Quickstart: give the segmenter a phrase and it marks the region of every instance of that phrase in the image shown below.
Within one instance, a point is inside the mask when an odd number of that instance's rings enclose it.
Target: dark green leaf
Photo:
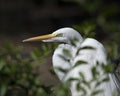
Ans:
[[[71,38],[71,44],[76,47],[76,42],[77,44],[78,40],[77,38],[73,38],[72,40]]]
[[[103,79],[102,82],[108,82],[109,80],[109,78],[107,77]]]
[[[105,73],[109,73],[112,72],[113,68],[114,68],[114,64],[107,64],[107,66],[106,64],[104,68],[105,72]]]
[[[82,80],[86,80],[85,79],[84,73],[80,72],[79,73],[80,77]]]
[[[66,56],[71,57],[72,57],[72,56],[69,50],[65,49],[63,49],[63,52]]]
[[[100,86],[102,82],[101,81],[97,81],[95,85],[95,88]],[[94,82],[95,82],[95,81],[94,80]]]
[[[1,60],[0,63],[0,72],[5,65],[5,61],[3,60]]]
[[[99,77],[99,73],[96,66],[94,66],[94,68],[93,66],[91,70],[93,78],[95,78]]]
[[[55,67],[55,69],[58,69],[56,70],[63,72],[61,73],[66,73],[70,70],[68,69],[64,69],[59,67]]]
[[[82,60],[78,60],[73,67],[74,68],[78,66],[83,64],[87,64],[87,62]]]
[[[95,96],[103,92],[103,90],[94,90],[92,94],[89,96]]]
[[[35,60],[39,58],[40,58],[40,51],[36,49],[31,52],[31,57]]]
[[[82,49],[80,50],[83,50],[86,49],[84,50],[89,49],[94,50],[96,49],[91,46],[85,46],[80,48]]]
[[[76,55],[78,55],[81,50],[85,50],[90,49],[90,50],[94,50],[96,49],[91,46],[83,46],[85,47],[81,47],[77,50]]]
[[[1,83],[0,90],[0,96],[5,96],[7,89],[7,85],[3,83],[2,85]]]
[[[90,83],[90,82],[85,81],[87,80],[82,80],[81,83],[83,83],[86,87],[91,88]]]
[[[76,85],[76,90],[79,91],[81,90],[80,83],[79,81]]]
[[[75,81],[79,81],[79,79],[77,78],[72,78],[72,77],[67,80],[68,82],[71,81],[69,82]]]
[[[59,55],[59,57],[65,61],[70,63],[70,60],[64,56],[63,55]]]
[[[51,49],[50,46],[42,45],[41,47],[43,48],[40,50],[44,51],[42,53],[43,56],[47,56],[51,53]]]
[[[78,82],[76,85],[76,90],[81,92],[84,96],[86,96],[87,92],[84,87],[83,87],[79,84],[82,82]]]

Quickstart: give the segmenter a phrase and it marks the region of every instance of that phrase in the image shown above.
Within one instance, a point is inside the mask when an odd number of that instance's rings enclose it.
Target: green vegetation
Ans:
[[[24,51],[20,48],[14,48],[16,47],[10,44],[6,44],[3,48],[0,49],[1,50],[0,57],[0,96],[45,96],[51,92],[51,90],[42,84],[38,78],[38,74],[39,73],[35,72],[35,67],[36,69],[37,65],[43,63],[43,56],[46,56],[51,51],[46,51],[46,46],[43,46],[43,52],[44,53],[40,54],[40,51],[35,49],[29,55],[31,56],[27,57],[24,57],[24,54],[21,52]]]
[[[10,44],[6,44],[5,46],[0,49],[1,50],[0,57],[0,96],[41,96],[70,96],[69,86],[69,82],[71,82],[75,80],[78,80],[78,86],[80,82],[81,84],[81,79],[79,78],[70,78],[66,84],[57,86],[57,88],[53,90],[53,86],[46,86],[43,84],[42,84],[40,79],[38,79],[39,75],[38,74],[35,70],[36,68],[39,64],[43,64],[46,60],[45,58],[50,55],[52,48],[54,51],[56,45],[53,44],[51,47],[48,43],[48,46],[44,45],[39,49],[35,49],[31,52],[30,52],[29,56],[23,56],[26,54],[23,54],[23,49],[20,47],[15,48],[15,46]],[[89,84],[97,80],[96,85],[97,86],[104,82],[106,82],[109,80],[106,78],[100,81],[100,79],[98,78],[100,74],[99,73],[97,70],[97,68],[101,66],[102,69],[107,70],[104,72],[109,72],[109,68],[112,68],[108,66],[102,66],[98,64],[97,66],[92,68],[91,71],[93,74],[94,79],[90,82],[85,82],[84,77],[84,73],[80,73],[80,77],[82,77],[82,83],[83,83],[88,87],[91,85]],[[111,46],[112,45],[105,46],[110,50],[112,50],[112,53],[108,53],[108,59],[109,63],[111,63],[110,59],[113,58],[118,59],[119,57],[119,55],[117,51],[117,46],[114,42],[113,44],[114,45],[111,49],[109,46]],[[84,31],[84,27],[78,26],[77,27],[75,26],[78,30],[82,30],[86,33],[84,37],[90,37],[94,36],[94,33],[92,31],[94,27],[90,26],[85,26],[86,30],[87,30],[88,27],[88,31],[85,31]],[[85,63],[85,61],[78,61],[73,68]],[[82,90],[84,96],[86,93],[85,89],[80,86],[77,87],[78,90]],[[93,91],[92,96],[93,96],[103,91],[99,90],[95,90],[97,91]],[[68,50],[63,50],[63,53],[69,56],[70,56],[70,54]],[[63,72],[67,72],[71,70],[67,70],[57,69]],[[86,47],[87,49],[90,48],[91,50],[95,50],[94,49],[90,47]],[[85,49],[83,48],[84,49],[79,49],[79,51]],[[65,60],[65,58],[62,59]],[[83,34],[85,33],[81,33]]]
[[[53,86],[46,86],[42,84],[40,79],[38,78],[39,76],[38,72],[35,71],[39,64],[42,64],[47,61],[45,57],[50,56],[51,52],[51,48],[52,49],[54,50],[54,46],[57,46],[55,45],[51,46],[47,45],[43,45],[39,48],[34,50],[28,54],[26,54],[30,56],[25,56],[24,51],[21,47],[16,47],[15,45],[7,44],[1,48],[0,49],[0,96],[70,96],[70,92],[68,88],[69,86],[69,82],[70,82],[77,79],[76,78],[72,78],[64,85],[60,85],[56,87],[53,91]],[[114,0],[116,1],[109,0],[111,1],[103,0],[62,0],[60,1],[69,2],[75,2],[79,5],[81,12],[84,12],[89,15],[88,17],[77,25],[73,25],[73,27],[81,33],[83,37],[93,37],[101,40],[103,44],[104,44],[107,51],[108,57],[108,63],[113,64],[118,63],[119,62],[116,62],[120,60],[120,52],[119,54],[118,49],[120,42],[120,37],[119,39],[120,33],[120,27],[119,18],[119,0]],[[93,80],[94,82],[94,79],[100,79],[95,77],[99,75],[96,69],[96,67],[95,67],[91,70],[94,76]],[[83,87],[82,89],[79,85],[77,86],[78,90],[82,90],[84,96],[85,96],[86,92]],[[93,96],[97,94],[102,91],[100,90],[97,90],[91,94]],[[82,63],[86,62],[84,61],[80,61],[76,63],[74,67],[76,67]],[[120,68],[117,68],[116,73],[117,71],[117,75],[120,79]],[[105,82],[108,80],[106,79],[105,79],[95,83],[97,84],[99,85],[101,82]],[[100,67],[104,67],[106,68],[104,69],[109,71],[109,66],[102,66]],[[87,82],[81,82],[87,85],[89,88],[89,83]],[[69,51],[65,50],[64,51],[65,54],[69,54]],[[84,73],[80,73],[80,76],[84,78]],[[67,71],[65,70],[59,69],[60,71],[65,72]],[[113,62],[110,61],[115,61]]]

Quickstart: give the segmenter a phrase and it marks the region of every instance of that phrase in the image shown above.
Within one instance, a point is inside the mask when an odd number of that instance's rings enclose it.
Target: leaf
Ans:
[[[57,89],[56,91],[55,89],[54,95],[47,95],[50,96],[71,96],[70,93],[69,87],[70,89],[70,85],[67,81],[66,83],[63,84],[65,85],[61,84]]]
[[[46,56],[47,56],[51,53],[50,46],[42,45],[42,49],[41,50],[43,51],[43,55]]]
[[[65,49],[63,49],[63,53],[69,57],[73,57],[72,56],[69,50]]]
[[[114,64],[108,64],[104,66],[105,73],[109,73],[113,70],[114,66]]]
[[[83,46],[85,47],[81,47],[81,50],[85,49],[89,49],[94,50],[95,48],[91,46]]]
[[[83,64],[87,64],[87,62],[82,60],[78,60],[73,67],[74,68],[78,66]]]
[[[44,89],[40,88],[38,88],[36,92],[36,96],[46,96],[47,95]]]
[[[62,55],[59,54],[58,56],[65,61],[70,63],[70,59],[68,59]]]
[[[93,78],[97,78],[99,74],[98,70],[97,72],[97,67],[95,65],[94,68],[93,66],[91,70]]]
[[[76,90],[79,91],[81,90],[80,83],[79,81],[76,85]]]
[[[96,48],[91,47],[93,46],[83,46],[85,47],[81,47],[77,50],[76,55],[78,55],[81,50],[85,50],[90,49],[91,50],[95,50]]]
[[[69,69],[65,69],[58,67],[56,67],[54,68],[62,72],[62,73],[66,73],[70,70]]]
[[[1,60],[0,63],[0,72],[5,65],[5,61],[3,60]]]
[[[85,79],[84,73],[80,72],[79,73],[80,77],[82,80],[86,80]]]
[[[94,90],[90,96],[95,96],[103,92],[103,90]]]
[[[73,38],[72,40],[71,38],[71,44],[76,47],[76,42],[78,42],[78,39],[77,38]]]
[[[77,91],[81,91],[81,94],[82,92],[84,96],[86,96],[87,92],[84,87],[83,87],[79,84],[82,82],[78,82],[76,85],[76,89]]]
[[[109,78],[107,77],[103,79],[102,82],[108,82],[109,80]]]
[[[7,89],[7,88],[6,84],[2,84],[0,87],[0,96],[5,96]]]
[[[90,82],[85,81],[87,80],[83,80],[82,82],[86,87],[91,88],[90,83]]]
[[[96,81],[95,88],[100,86],[102,82],[100,81],[98,81],[97,83]]]
[[[36,49],[31,52],[31,57],[35,60],[41,57],[39,56],[41,55],[39,50]]]
[[[74,77],[70,78],[66,81],[70,82],[73,81],[78,81],[80,79],[76,78],[72,78]]]

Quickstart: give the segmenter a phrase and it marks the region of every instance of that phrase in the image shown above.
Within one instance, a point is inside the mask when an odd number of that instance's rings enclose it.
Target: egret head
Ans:
[[[63,42],[69,44],[71,44],[71,40],[75,40],[74,39],[78,40],[78,41],[80,44],[83,40],[82,36],[75,30],[71,28],[67,28],[69,27],[65,28],[62,28],[57,30],[51,34],[40,36],[35,37],[31,38],[29,38],[22,41],[24,42],[33,41],[37,41],[42,40],[44,42]]]

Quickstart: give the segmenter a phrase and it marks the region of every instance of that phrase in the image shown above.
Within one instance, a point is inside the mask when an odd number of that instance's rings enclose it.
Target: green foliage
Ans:
[[[77,84],[76,89],[80,91],[81,92],[81,96],[85,96],[87,93],[87,92],[83,86],[83,85],[92,90],[91,92],[91,96],[95,96],[100,93],[104,91],[103,90],[99,90],[97,89],[102,83],[110,81],[109,80],[105,75],[105,78],[101,79],[100,76],[99,68],[101,68],[102,69],[104,73],[101,75],[105,74],[104,75],[109,73],[113,67],[109,58],[119,58],[119,55],[117,51],[117,46],[114,42],[113,44],[115,46],[111,48],[112,52],[108,52],[109,54],[108,59],[110,64],[106,65],[102,64],[100,64],[96,62],[96,65],[91,68],[91,73],[93,77],[90,81],[87,81],[85,77],[84,73],[80,72],[79,74],[79,78],[69,78],[66,82],[66,83],[59,85],[56,89],[52,90],[54,88],[51,86],[46,86],[43,84],[42,84],[40,79],[38,79],[39,75],[35,70],[38,65],[43,63],[47,60],[46,59],[45,57],[49,55],[52,52],[49,50],[54,49],[52,44],[52,46],[48,45],[43,45],[39,48],[41,49],[35,49],[29,54],[30,56],[29,57],[25,57],[22,51],[24,50],[20,47],[16,47],[12,45],[8,44],[1,48],[0,57],[0,82],[3,82],[1,83],[0,84],[0,96],[44,96],[71,96],[70,89],[69,91],[70,83],[74,81],[78,83]],[[75,64],[76,65],[72,66],[70,60],[61,55],[60,57],[65,61],[69,63],[70,63],[71,68],[69,69],[55,68],[64,73],[66,74],[75,68],[86,64],[87,62],[82,60],[78,60]],[[76,51],[76,56],[79,55],[79,51],[88,49],[92,50],[96,50],[96,49],[89,46],[86,46],[82,48],[78,48],[77,53]],[[71,53],[69,50],[65,49],[63,51],[64,54],[73,60],[75,57],[73,58]],[[73,40],[73,45],[75,48],[75,42],[76,44],[77,40]],[[91,88],[91,85],[94,81],[95,83],[94,87]],[[108,48],[109,45],[105,46]],[[92,32],[90,31],[89,31],[90,33]]]
[[[48,46],[51,44],[43,45],[39,48],[41,49],[35,49],[31,52],[29,57],[25,57],[23,53],[23,49],[8,44],[2,48],[0,50],[1,50],[0,55],[0,96],[71,96],[70,89],[69,91],[70,83],[74,81],[78,83],[77,84],[76,89],[82,93],[81,96],[86,96],[87,92],[83,86],[83,85],[90,89],[91,89],[91,96],[95,96],[100,93],[104,91],[103,90],[99,90],[97,89],[101,84],[109,81],[110,80],[106,77],[101,79],[99,69],[100,67],[103,71],[104,76],[105,75],[109,73],[114,66],[113,67],[114,63],[110,61],[112,60],[110,59],[116,60],[120,60],[120,55],[118,51],[118,44],[120,40],[119,36],[120,34],[120,24],[113,19],[112,20],[108,19],[117,14],[118,14],[118,7],[116,3],[114,3],[111,7],[110,5],[106,6],[105,5],[103,1],[99,0],[92,0],[95,2],[92,2],[88,0],[75,0],[72,2],[76,2],[81,6],[83,11],[84,10],[93,17],[88,19],[87,19],[79,24],[80,25],[73,25],[74,28],[79,31],[81,35],[85,38],[89,37],[96,38],[96,33],[98,26],[100,30],[101,30],[106,34],[108,41],[104,42],[106,48],[108,52],[108,65],[100,64],[96,62],[96,65],[91,68],[91,73],[93,78],[89,81],[86,81],[84,73],[80,72],[79,74],[79,78],[69,78],[66,83],[62,85],[62,84],[58,86],[55,90],[52,90],[53,86],[46,86],[41,83],[40,79],[38,79],[38,74],[35,70],[38,65],[43,63],[47,60],[46,59],[45,57],[49,55],[51,53],[51,49],[54,49],[53,46]],[[78,60],[75,64],[74,66],[73,66],[69,69],[56,68],[56,69],[66,74],[68,73],[75,68],[85,64],[88,62],[82,60]],[[89,46],[85,46],[84,48],[79,48],[76,53],[76,57],[79,53],[79,51],[88,49],[92,50],[96,49]],[[74,59],[69,51],[69,50],[64,49],[63,52],[65,55],[72,59]],[[71,67],[71,61],[66,58],[60,54],[60,58],[69,63]],[[71,40],[72,45],[76,48],[76,42],[79,42],[78,41],[75,37],[74,40]],[[120,69],[118,70],[117,71],[117,75],[120,79]],[[97,12],[101,5],[104,5],[101,11]],[[94,87],[90,85],[94,82],[95,83]]]
[[[80,85],[81,83],[85,85],[85,86],[89,88],[91,87],[91,83],[95,82],[95,85],[91,94],[91,96],[94,96],[102,92],[104,90],[97,90],[96,88],[101,85],[100,84],[108,81],[108,79],[106,78],[100,79],[99,76],[100,74],[97,69],[101,68],[103,69],[105,74],[110,72],[113,67],[114,63],[110,61],[113,60],[113,61],[120,60],[120,55],[118,51],[118,45],[120,40],[119,35],[120,37],[120,24],[118,19],[115,18],[119,18],[118,13],[119,15],[119,3],[116,1],[96,0],[64,0],[62,1],[73,2],[77,2],[78,5],[79,3],[81,14],[84,12],[89,16],[78,25],[73,25],[74,28],[79,31],[84,38],[91,37],[96,37],[96,35],[97,31],[102,32],[106,40],[104,43],[108,52],[108,65],[100,64],[98,64],[90,69],[93,77],[91,81],[86,81],[85,78],[84,73],[80,72],[79,74],[80,78],[70,78],[67,80],[69,81],[64,84],[59,85],[56,90],[52,90],[51,91],[52,87],[46,86],[41,83],[40,79],[38,79],[38,74],[35,70],[38,65],[44,63],[46,60],[45,56],[47,56],[51,53],[51,49],[54,49],[53,46],[46,45],[42,45],[39,49],[35,49],[31,52],[29,57],[24,56],[23,52],[24,50],[18,47],[8,44],[1,48],[0,49],[0,96],[71,96],[69,90],[70,85],[69,83],[77,80],[77,84],[76,89],[81,91],[82,95],[80,96],[85,96],[86,92],[85,88]],[[83,65],[87,63],[88,62],[80,60],[76,62],[76,64],[70,69],[64,69],[58,68],[60,71],[67,74],[68,72],[77,67]],[[88,49],[92,50],[96,50],[95,49],[90,47],[91,46],[86,46],[85,48],[81,48],[77,50],[76,56],[78,55],[79,51]],[[63,53],[73,59],[75,59],[71,56],[72,54],[67,49],[63,50]],[[63,60],[70,63],[70,60],[69,60],[63,56],[60,56]],[[73,46],[77,46],[74,44],[78,41],[75,39],[71,41]],[[116,70],[120,79],[120,69]]]
[[[65,74],[67,74],[68,73],[70,69],[65,69],[58,67],[55,68],[55,69]]]
[[[97,62],[96,61],[96,65],[91,68],[91,73],[93,78],[89,81],[86,81],[85,74],[81,72],[78,74],[80,75],[79,78],[76,78],[72,77],[68,79],[68,82],[77,82],[76,87],[77,90],[81,92],[81,95],[79,96],[86,96],[87,94],[86,88],[84,88],[86,87],[90,89],[91,89],[91,92],[90,96],[96,96],[96,95],[101,93],[105,90],[97,89],[102,83],[105,83],[109,81],[109,79],[107,75],[108,73],[109,75],[110,71],[111,73],[114,67],[113,64],[110,63],[114,63],[110,61],[107,62],[110,64],[105,65],[106,64],[101,64]],[[76,56],[73,58],[70,53],[72,53],[68,50],[63,51],[63,55],[64,54],[69,57],[71,57],[72,60],[78,56],[80,51],[83,50],[96,50],[95,48],[88,46],[86,46],[82,48],[78,48],[77,53],[76,51]],[[87,32],[89,33],[85,34],[84,35],[85,31],[86,30],[87,30],[87,27],[85,26],[76,26],[78,27],[74,26],[79,30],[84,29],[84,28],[86,29],[81,31],[83,31],[84,38],[85,37],[94,37],[92,30],[94,30],[95,27],[88,27],[88,29],[90,31],[86,31]],[[66,74],[67,77],[67,73],[68,73],[72,70],[74,70],[74,68],[79,67],[79,66],[87,64],[87,62],[86,61],[78,60],[74,65],[74,66],[69,69],[62,71],[62,72]],[[119,53],[117,52],[117,48],[118,48],[115,43],[112,44],[115,44],[115,46],[110,49],[115,50],[111,52],[111,56],[110,57],[108,56],[109,59],[108,60],[114,57],[118,59],[119,57]],[[76,47],[75,44],[77,41],[74,42],[74,39],[73,42],[74,43],[72,43],[74,47]],[[65,60],[65,57],[61,58],[65,61],[66,61],[68,60]],[[67,61],[69,62],[70,66],[71,65],[71,61]],[[101,76],[103,77],[104,75],[104,78],[101,78]],[[93,83],[95,83],[94,87],[93,84]],[[83,88],[83,85],[86,86],[84,87]],[[61,71],[60,69],[59,71]],[[112,95],[114,96],[114,94]]]
[[[119,39],[120,33],[120,25],[119,18],[120,12],[119,8],[120,10],[119,2],[120,4],[119,0],[116,0],[112,1],[114,0],[109,1],[105,0],[63,0],[61,1],[67,2],[71,2],[75,3],[81,8],[79,9],[82,15],[81,14],[80,18],[86,17],[85,18],[81,20],[79,25],[74,25],[74,28],[78,30],[83,34],[86,34],[85,37],[88,37],[88,33],[93,37],[97,32],[97,37],[98,39],[100,34],[101,35],[101,33],[106,36],[102,36],[104,38],[110,40],[108,41],[113,41],[113,40],[118,43],[120,43],[120,37]],[[96,33],[92,33],[91,33],[92,31]],[[91,32],[89,33],[89,29]],[[102,39],[101,37],[100,39]],[[92,30],[93,29],[95,30]]]
[[[68,57],[72,58],[72,54],[68,51],[70,50],[64,49],[63,48],[63,53]]]
[[[38,79],[38,73],[35,71],[37,66],[40,64],[44,63],[46,59],[44,58],[47,56],[51,53],[51,51],[47,51],[51,49],[51,46],[41,45],[43,46],[39,49],[42,51],[40,51],[37,49],[35,49],[31,52],[29,57],[24,57],[24,54],[22,53],[23,49],[20,47],[15,48],[15,46],[8,44],[1,48],[0,59],[0,82],[3,82],[1,83],[0,84],[0,96],[42,96],[72,96],[69,94],[71,94],[69,89],[70,85],[70,82],[76,81],[77,83],[76,89],[80,91],[83,94],[80,96],[84,96],[88,93],[87,92],[83,86],[83,85],[87,87],[87,88],[91,88],[91,84],[94,82],[95,82],[95,86],[93,87],[92,88],[91,96],[95,96],[100,93],[104,91],[100,90],[98,90],[97,87],[99,87],[102,83],[107,82],[110,80],[106,77],[102,79],[100,79],[99,67],[100,68],[104,70],[104,74],[109,73],[113,67],[107,65],[101,64],[99,64],[99,63],[92,67],[91,71],[93,78],[92,77],[91,81],[86,81],[84,74],[85,73],[80,72],[79,75],[80,78],[69,78],[66,83],[62,85],[62,84],[57,87],[57,89],[51,90],[54,88],[51,86],[46,86],[42,84],[40,79]],[[75,68],[82,65],[86,64],[87,62],[82,60],[78,60],[75,65],[70,68],[71,69],[66,69],[58,68],[58,70],[66,74]],[[66,48],[65,50],[64,48],[63,53],[70,58],[74,59],[75,57],[73,58],[71,53]],[[95,50],[95,49],[89,46],[86,46],[86,47],[78,49],[77,53],[82,50],[90,49],[91,50]],[[114,57],[117,58],[118,56],[117,52],[112,52],[115,54]],[[70,63],[70,61],[61,56],[62,59]],[[115,46],[114,51],[116,51],[116,47]],[[76,55],[77,56],[79,54],[76,54]]]
[[[58,86],[58,87],[53,93],[51,96],[72,96],[70,94],[70,90],[69,89],[70,85],[69,82],[67,82],[63,85]]]
[[[86,61],[78,60],[73,67],[74,68],[80,65],[88,63]]]
[[[94,31],[96,27],[95,24],[89,21],[85,21],[79,25],[74,25],[73,28],[74,28],[79,31],[77,32],[81,32],[80,33],[83,37],[84,38],[90,37],[88,38],[92,37],[90,38],[95,38],[96,33]]]
[[[40,64],[43,63],[43,60],[42,60],[44,56],[48,55],[48,50],[46,53],[45,45],[43,48],[44,54],[40,54],[40,53],[41,52],[36,49],[32,51],[29,57],[24,57],[24,54],[22,53],[23,49],[18,47],[17,48],[14,46],[10,44],[6,44],[5,46],[0,49],[1,50],[0,55],[0,96],[47,96],[51,91],[52,93],[51,88],[47,87],[41,83],[39,79],[38,78],[38,74],[39,73],[35,72],[35,68]]]
[[[111,69],[111,64],[105,65],[106,64],[101,64],[97,62],[96,61],[96,65],[94,65],[91,69],[91,71],[92,77],[90,81],[87,81],[84,73],[83,72],[79,72],[79,77],[70,77],[66,82],[72,83],[73,82],[77,82],[76,86],[76,90],[77,90],[82,93],[81,94],[80,96],[86,96],[88,94],[86,88],[90,89],[91,91],[90,96],[96,96],[96,95],[101,93],[105,90],[99,89],[97,89],[101,84],[109,81],[107,74],[110,73],[113,67]],[[82,65],[86,65],[87,63],[87,61],[79,60],[74,64],[74,66],[68,69],[66,69],[58,68],[58,70],[65,74],[64,78],[62,79],[64,80],[65,77],[66,79],[67,74],[73,70],[75,70],[73,69]],[[73,61],[75,57],[76,58],[79,54],[78,54],[73,58],[72,58],[69,50],[66,49],[66,51],[63,50],[63,54],[67,56],[67,55],[70,55],[70,56],[67,57],[71,57],[71,58]],[[90,50],[95,50],[95,49],[89,46],[85,46],[87,47],[79,49],[77,51],[85,50],[90,48]],[[64,58],[62,57],[63,60],[66,61],[66,59],[64,59],[65,57]],[[68,61],[69,64],[72,64],[70,63],[72,62]],[[76,52],[78,53],[80,52]],[[103,77],[104,75],[104,79]]]

